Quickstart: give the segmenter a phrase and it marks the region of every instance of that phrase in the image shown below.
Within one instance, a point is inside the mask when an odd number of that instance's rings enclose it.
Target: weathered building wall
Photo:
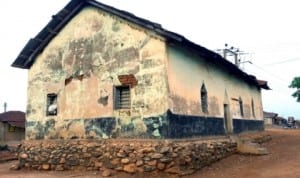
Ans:
[[[165,42],[154,34],[128,22],[92,7],[86,7],[71,20],[56,36],[36,59],[29,72],[28,98],[26,132],[27,139],[58,138],[89,138],[94,137],[104,138],[122,136],[127,137],[146,134],[148,126],[154,123],[144,119],[162,115],[166,112],[167,108],[166,59]],[[137,84],[130,87],[131,108],[123,110],[114,110],[114,86],[122,85],[117,77],[124,75],[131,75],[137,80]],[[57,94],[57,116],[46,116],[47,94]]]
[[[182,120],[187,115],[194,116],[199,121],[205,119],[205,127],[209,127],[211,134],[226,132],[224,129],[224,103],[229,107],[228,120],[233,123],[229,123],[229,128],[235,132],[239,132],[246,129],[253,130],[257,129],[260,130],[264,127],[261,126],[262,116],[262,107],[260,89],[255,86],[251,86],[247,83],[220,66],[217,66],[209,61],[191,51],[173,45],[169,45],[168,48],[168,76],[170,95],[169,103],[171,112],[175,114],[183,115]],[[201,100],[201,88],[204,83],[207,93],[207,112],[202,111]],[[242,123],[245,119],[249,120],[246,124]],[[241,113],[240,105],[244,106]],[[242,103],[241,105],[239,101],[241,97]],[[250,121],[253,121],[253,125]]]
[[[65,26],[38,56],[29,71],[28,100],[26,130],[26,139],[52,139],[61,138],[65,139],[86,138],[114,138],[118,137],[161,138],[178,138],[205,135],[220,135],[229,130],[237,133],[246,130],[255,130],[259,126],[262,115],[261,95],[259,89],[246,83],[219,66],[213,64],[190,51],[174,46],[166,46],[165,40],[150,31],[92,7],[85,7]],[[124,80],[126,85],[130,85],[130,106],[125,109],[116,109],[115,101],[117,86],[124,85]],[[207,91],[207,111],[202,111],[200,99],[202,83]],[[46,115],[50,96],[55,95],[55,106],[58,112],[54,115]],[[223,119],[224,115],[224,103],[228,108],[227,120]],[[243,112],[241,108],[240,97],[242,101]]]
[[[273,123],[273,119],[271,118],[264,118],[264,124],[267,125],[272,125]]]
[[[7,123],[0,122],[0,142],[13,141],[20,141],[24,139],[25,137],[25,130],[24,128],[20,128],[16,127],[15,126],[14,131],[9,131],[9,124]]]
[[[16,127],[15,130],[10,132],[10,131],[7,131],[5,134],[5,140],[8,141],[20,141],[24,140],[25,136],[25,130],[24,128],[20,128]],[[8,130],[8,126],[9,128],[8,124],[6,128]]]
[[[0,140],[1,142],[5,141],[5,124],[1,122],[0,123]]]

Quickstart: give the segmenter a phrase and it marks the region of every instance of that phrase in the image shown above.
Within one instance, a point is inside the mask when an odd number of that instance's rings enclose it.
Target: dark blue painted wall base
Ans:
[[[223,118],[209,117],[194,116],[182,115],[174,114],[169,111],[167,115],[169,123],[168,129],[168,133],[163,137],[172,138],[178,138],[191,137],[200,136],[219,135],[224,135],[225,133],[224,126],[224,122]]]
[[[64,120],[64,125],[56,128],[56,121],[53,119],[46,121],[44,124],[40,122],[26,122],[26,134],[27,138],[42,139],[46,137],[52,139],[57,139],[62,138],[59,133],[64,129],[69,130],[74,125],[83,127],[85,133],[80,136],[76,135],[71,135],[63,139],[91,138],[89,139],[96,138],[188,138],[202,136],[225,135],[224,118],[182,115],[172,113],[171,111],[167,111],[165,114],[154,117],[143,118],[144,125],[147,127],[146,131],[140,132],[136,127],[134,120],[126,125],[119,125],[120,121],[114,117],[102,118],[84,119]],[[235,134],[247,131],[259,131],[264,130],[264,125],[263,121],[251,120],[233,119],[233,132]]]
[[[233,128],[234,128],[233,132],[235,133],[239,133],[249,131],[260,131],[264,130],[264,121],[256,120],[247,120],[237,119],[233,119]]]

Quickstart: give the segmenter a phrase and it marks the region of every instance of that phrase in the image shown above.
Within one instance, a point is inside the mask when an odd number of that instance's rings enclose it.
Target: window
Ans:
[[[208,113],[208,105],[207,96],[207,92],[204,82],[201,87],[201,93],[200,91],[201,95],[201,108],[203,113]]]
[[[52,94],[48,94],[47,97],[47,106],[46,115],[49,116],[56,116],[57,114],[57,94],[51,93]]]
[[[255,117],[255,111],[253,98],[252,97],[251,103],[252,109],[252,113],[254,119]]]
[[[241,97],[239,97],[239,101],[240,111],[241,117],[244,117],[243,106],[243,102]]]
[[[16,131],[16,127],[9,124],[8,125],[8,132],[15,132]]]
[[[129,109],[131,105],[130,94],[130,87],[128,86],[119,86],[115,87],[115,109]]]

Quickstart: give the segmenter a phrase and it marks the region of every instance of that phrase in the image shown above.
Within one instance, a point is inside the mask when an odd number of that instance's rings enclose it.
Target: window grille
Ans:
[[[130,91],[130,87],[128,86],[119,86],[115,87],[115,109],[129,109],[131,105]]]

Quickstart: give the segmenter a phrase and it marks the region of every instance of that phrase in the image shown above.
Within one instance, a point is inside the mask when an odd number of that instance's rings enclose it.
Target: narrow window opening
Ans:
[[[56,116],[57,114],[57,94],[51,93],[52,94],[48,94],[47,97],[47,108],[46,115],[49,116]]]
[[[130,109],[131,103],[130,91],[130,87],[128,86],[119,86],[115,87],[115,109]]]
[[[253,118],[255,118],[255,112],[254,103],[253,99],[251,100],[252,112]]]
[[[243,102],[241,97],[239,97],[239,101],[240,111],[241,117],[244,117],[243,106]]]
[[[207,97],[208,99],[207,95],[207,91],[204,82],[201,87],[201,92],[200,90],[201,96],[201,108],[203,113],[208,113],[208,104]]]

